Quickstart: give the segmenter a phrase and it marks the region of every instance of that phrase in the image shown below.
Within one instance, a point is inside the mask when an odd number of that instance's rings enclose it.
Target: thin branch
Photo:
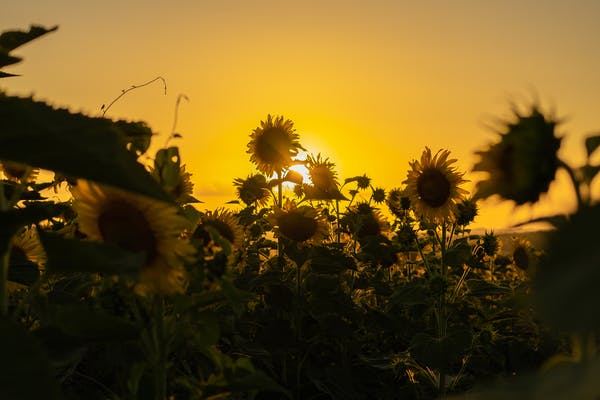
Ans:
[[[167,87],[166,82],[164,78],[159,76],[149,81],[139,85],[132,85],[131,87],[122,90],[120,95],[116,97],[113,101],[105,107],[104,103],[101,107],[102,113],[102,117],[104,117],[106,113],[114,103],[115,103],[122,97],[126,94],[133,90],[150,85],[156,81],[160,80],[163,84],[165,96],[167,92]]]

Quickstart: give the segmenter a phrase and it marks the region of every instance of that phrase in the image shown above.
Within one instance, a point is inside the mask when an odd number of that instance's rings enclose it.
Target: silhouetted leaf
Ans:
[[[589,312],[600,308],[600,291],[598,291],[598,282],[600,282],[600,249],[597,238],[597,227],[600,222],[600,205],[580,209],[565,226],[551,235],[548,247],[548,257],[536,274],[534,283],[536,288],[535,294],[539,311],[544,318],[558,328],[569,331],[600,331],[600,320],[595,312]]]
[[[4,399],[33,400],[45,399],[54,400],[61,398],[58,385],[54,378],[54,372],[47,355],[38,341],[18,325],[0,316],[0,351],[3,361],[0,365],[0,398]]]
[[[410,282],[398,288],[397,288],[391,296],[389,302],[391,306],[410,306],[420,304],[427,304],[429,301],[429,286],[412,282]]]
[[[46,269],[51,272],[97,272],[109,274],[130,275],[137,275],[147,258],[143,253],[133,253],[125,250],[111,243],[98,242],[64,238],[60,234],[39,231],[40,239],[46,251],[48,259]]]
[[[472,337],[470,330],[463,329],[452,332],[442,338],[438,338],[425,333],[420,333],[415,336],[411,343],[410,351],[414,358],[423,365],[428,367],[447,371],[451,363],[455,362],[461,358],[471,345]]]
[[[58,26],[47,28],[37,25],[31,25],[29,31],[25,32],[26,31],[16,30],[4,31],[0,36],[0,47],[8,51],[10,51],[27,43],[43,35],[57,30]]]
[[[135,340],[139,334],[139,329],[131,322],[122,318],[94,309],[84,305],[62,305],[55,307],[52,313],[52,325],[58,328],[65,333],[72,336],[86,341],[99,342],[105,342]]]
[[[600,135],[594,135],[596,136],[591,136],[586,138],[585,141],[585,145],[588,157],[590,157],[594,152],[600,145]]]
[[[129,128],[138,131],[140,125],[123,122],[116,123],[106,118],[94,118],[60,109],[55,109],[42,102],[36,102],[29,98],[12,97],[0,94],[0,159],[17,162],[58,172],[73,177],[88,179],[117,187],[168,202],[173,202],[152,176],[136,160],[136,156],[126,149]]]
[[[19,231],[22,227],[37,223],[55,216],[59,215],[67,209],[65,205],[46,202],[34,202],[26,203],[26,207],[12,209],[4,212],[0,212],[0,252],[4,252],[10,238]]]
[[[469,290],[469,294],[475,296],[482,296],[497,295],[508,294],[513,291],[509,288],[500,286],[491,282],[485,280],[479,279],[471,279],[467,281],[467,286]]]

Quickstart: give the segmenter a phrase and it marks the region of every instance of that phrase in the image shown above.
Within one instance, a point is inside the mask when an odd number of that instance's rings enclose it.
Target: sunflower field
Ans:
[[[593,160],[600,136],[586,138],[587,163],[575,169],[557,156],[562,141],[555,133],[560,121],[534,104],[500,126],[496,142],[480,153],[474,169],[487,175],[470,194],[463,187],[466,179],[448,150],[427,148],[409,163],[406,179],[393,188],[378,187],[368,175],[339,177],[333,161],[320,154],[297,157],[304,148],[291,120],[270,114],[250,134],[246,151],[256,172],[232,181],[238,196],[227,208],[201,211],[193,194],[193,176],[187,172],[177,146],[168,145],[149,155],[153,131],[144,123],[92,117],[0,92],[0,355],[0,399],[316,399],[600,399],[598,341],[600,297],[600,256],[594,224],[600,220],[600,208],[591,196],[591,185],[600,168]],[[543,249],[516,237],[511,249],[504,249],[493,231],[475,236],[468,227],[478,213],[477,201],[494,195],[524,205],[536,203],[561,169],[568,173],[579,205],[575,213],[540,219],[554,227]],[[7,31],[0,35],[0,78],[12,76],[1,68],[21,61],[11,51],[54,30],[33,25],[28,31]],[[308,169],[308,180],[292,168],[300,164]]]

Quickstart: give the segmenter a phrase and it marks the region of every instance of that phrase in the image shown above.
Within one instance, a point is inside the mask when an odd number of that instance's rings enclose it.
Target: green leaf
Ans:
[[[292,170],[288,170],[283,180],[289,182],[291,182],[297,184],[302,184],[303,180],[303,176],[299,172]]]
[[[181,178],[180,175],[180,159],[178,147],[170,147],[165,149],[161,149],[157,151],[154,163],[155,173],[165,189],[169,192],[173,192],[180,183]]]
[[[585,141],[585,145],[587,153],[588,159],[600,145],[600,135],[594,135],[596,136],[591,136],[586,138]]]
[[[552,234],[549,240],[547,257],[536,273],[534,283],[536,289],[534,293],[536,305],[542,317],[559,329],[574,332],[600,331],[600,320],[594,311],[600,308],[600,291],[598,291],[598,282],[600,282],[600,249],[597,238],[597,227],[600,222],[600,204],[595,206],[581,209],[560,229]]]
[[[26,204],[24,208],[12,209],[4,212],[0,212],[0,252],[5,252],[9,239],[23,227],[29,225],[51,218],[60,214],[69,208],[64,205],[47,202],[34,202]]]
[[[194,313],[195,326],[196,330],[195,339],[195,344],[203,348],[207,348],[216,344],[220,337],[220,331],[218,315],[211,311],[205,311],[198,313]]]
[[[135,340],[139,335],[139,329],[131,322],[122,318],[96,310],[84,305],[62,305],[55,307],[52,318],[52,324],[68,335],[88,341],[93,342],[109,342]]]
[[[4,31],[0,36],[0,47],[8,51],[13,50],[37,38],[46,34],[57,30],[58,26],[47,28],[37,25],[31,25],[29,31],[14,30],[8,31]]]
[[[391,306],[409,306],[429,303],[429,289],[427,285],[419,284],[412,282],[410,282],[398,288],[397,288],[391,296],[389,300]]]
[[[54,378],[54,372],[47,355],[38,341],[18,325],[0,316],[0,352],[3,361],[0,365],[0,398],[5,399],[34,400],[44,399],[51,400],[61,399],[59,387]]]
[[[125,250],[111,243],[78,240],[65,238],[58,234],[40,231],[40,239],[46,251],[48,259],[46,269],[50,272],[89,272],[137,276],[147,257],[142,253],[133,253]]]
[[[440,370],[447,371],[449,366],[461,358],[471,345],[472,339],[472,335],[469,330],[461,329],[450,333],[442,338],[438,338],[425,333],[420,333],[415,336],[411,343],[410,351],[414,358],[423,365],[432,368]]]
[[[45,103],[26,98],[13,97],[0,94],[0,159],[17,162],[58,172],[64,175],[96,181],[160,200],[172,202],[170,197],[136,159],[135,155],[126,148],[129,132],[139,130],[139,124],[122,122],[116,123],[111,120],[103,118],[94,118],[62,109],[55,109]]]
[[[497,285],[491,282],[479,279],[472,279],[467,282],[467,286],[469,290],[469,294],[475,296],[481,296],[498,295],[509,294],[513,291],[510,288]]]
[[[6,66],[18,63],[18,62],[22,61],[22,58],[13,56],[9,54],[1,49],[0,50],[0,68]]]

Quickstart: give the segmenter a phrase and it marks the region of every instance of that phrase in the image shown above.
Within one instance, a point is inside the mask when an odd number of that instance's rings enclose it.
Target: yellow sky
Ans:
[[[2,5],[0,12],[0,29],[27,28],[31,23],[60,26],[59,31],[17,50],[26,60],[6,70],[24,76],[1,80],[0,87],[12,94],[32,94],[53,104],[94,115],[124,89],[162,75],[168,84],[165,96],[159,83],[129,93],[109,110],[108,117],[146,120],[160,136],[155,142],[162,145],[172,126],[174,105],[180,93],[191,99],[180,106],[178,130],[184,137],[178,141],[185,163],[194,176],[196,196],[206,202],[201,208],[215,208],[234,198],[233,179],[246,176],[254,170],[245,151],[251,132],[267,114],[281,114],[293,120],[303,145],[313,152],[320,152],[335,161],[341,178],[367,173],[378,187],[395,188],[405,179],[409,160],[418,157],[425,146],[450,149],[465,172],[477,161],[472,152],[483,149],[495,136],[484,126],[496,116],[508,116],[509,102],[526,103],[537,96],[544,107],[568,118],[559,131],[567,134],[561,155],[578,164],[583,154],[582,137],[600,129],[600,23],[600,2],[592,0],[428,1],[263,1],[259,0],[167,1],[21,1]],[[516,210],[510,205],[487,200],[475,225],[500,228],[543,213],[565,211],[573,202],[563,178],[539,206]]]

